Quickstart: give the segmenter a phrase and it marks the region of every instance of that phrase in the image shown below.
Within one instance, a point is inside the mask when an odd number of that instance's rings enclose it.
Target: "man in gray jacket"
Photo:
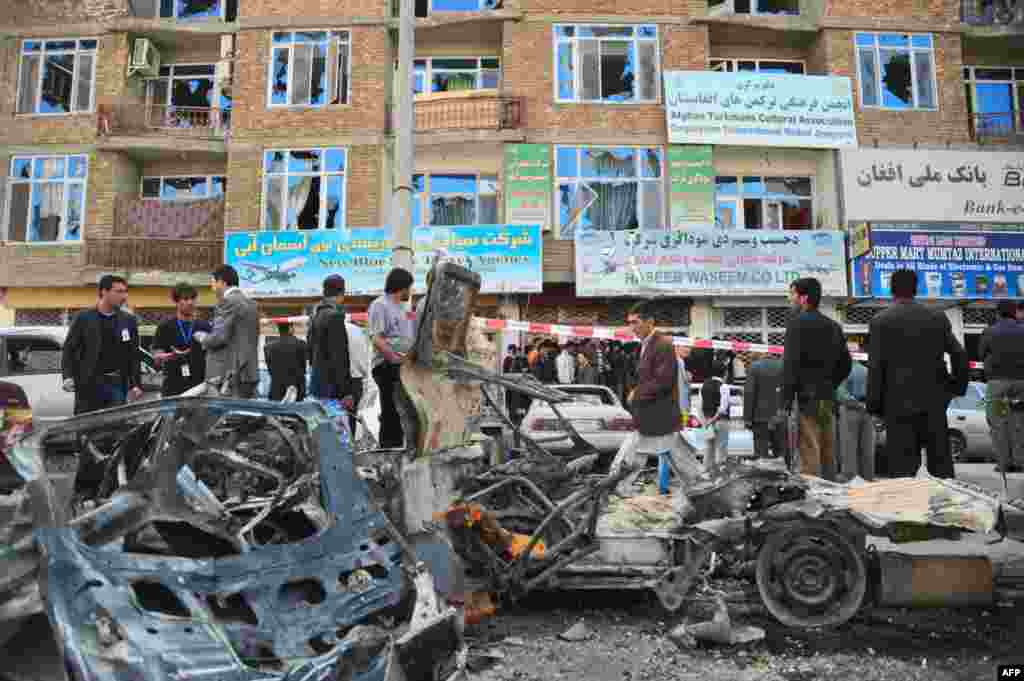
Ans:
[[[784,365],[781,357],[773,357],[765,355],[754,361],[748,369],[744,389],[743,403],[744,421],[746,428],[753,433],[755,454],[758,458],[783,457],[788,465],[789,457],[786,448],[786,422],[780,418],[781,402],[781,389]]]
[[[260,331],[257,305],[238,288],[239,278],[236,270],[228,265],[220,265],[211,275],[211,286],[219,301],[215,309],[212,333],[196,332],[193,337],[207,351],[206,382],[220,388],[222,393],[242,398],[254,398],[259,378],[258,346]],[[223,386],[223,380],[231,376],[230,386]]]

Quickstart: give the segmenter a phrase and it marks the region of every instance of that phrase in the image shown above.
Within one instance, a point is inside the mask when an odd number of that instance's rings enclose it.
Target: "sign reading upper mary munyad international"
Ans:
[[[674,144],[698,144],[822,148],[857,147],[857,140],[850,78],[846,77],[743,72],[733,73],[710,71],[668,71],[664,74],[669,141]]]

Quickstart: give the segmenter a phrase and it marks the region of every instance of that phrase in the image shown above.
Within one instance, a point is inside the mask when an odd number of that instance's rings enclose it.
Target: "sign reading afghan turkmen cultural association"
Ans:
[[[742,72],[732,73],[709,71],[668,71],[664,74],[667,124],[670,143],[757,146],[825,148],[856,147],[857,139],[850,78],[846,77]]]
[[[670,188],[670,212],[672,229],[683,229],[697,227],[713,227],[715,223],[715,174],[712,161],[712,147],[708,145],[670,145],[667,151],[667,157]]]
[[[708,229],[690,229],[664,232],[634,230],[622,231],[577,230],[575,238],[576,295],[583,297],[711,295],[780,295],[786,293],[790,284],[799,277],[812,276],[819,278],[826,296],[846,296],[847,287],[844,235],[841,231],[763,231]]]

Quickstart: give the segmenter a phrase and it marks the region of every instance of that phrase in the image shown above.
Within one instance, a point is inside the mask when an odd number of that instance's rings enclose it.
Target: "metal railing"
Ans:
[[[86,259],[89,266],[108,268],[118,271],[132,271],[147,270],[186,273],[208,272],[220,264],[223,258],[223,241],[202,239],[161,239],[134,237],[104,237],[100,238],[89,238],[86,242]]]
[[[101,134],[132,133],[159,133],[205,137],[223,137],[230,127],[230,110],[226,109],[161,105],[126,104],[110,107],[100,107],[99,112],[99,130]]]
[[[1012,112],[980,113],[973,114],[971,124],[972,138],[976,140],[991,140],[1024,139],[1024,111]]]
[[[1011,26],[1024,28],[1024,0],[961,0],[961,22],[979,26]]]
[[[414,106],[416,131],[473,130],[492,130],[515,129],[521,125],[522,115],[522,101],[520,97],[498,96],[481,96],[462,99],[445,99],[416,101]],[[394,129],[394,111],[388,106],[386,113],[386,131],[390,134]]]

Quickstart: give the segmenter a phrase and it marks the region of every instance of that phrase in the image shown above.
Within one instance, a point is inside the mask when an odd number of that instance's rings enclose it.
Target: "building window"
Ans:
[[[498,223],[497,180],[496,175],[458,174],[414,175],[413,226],[427,226],[489,225]]]
[[[805,177],[737,177],[721,176],[716,178],[716,226],[728,229],[811,229],[813,224],[812,205],[812,179]]]
[[[500,82],[500,60],[496,57],[466,58],[436,58],[418,59],[414,61],[414,92],[418,94],[429,92],[446,92],[489,89],[498,89]]]
[[[637,228],[658,229],[664,226],[662,215],[662,152],[661,148],[601,147],[556,147],[556,166],[559,200],[560,238],[572,239],[576,228],[603,230],[621,230]]]
[[[713,71],[732,72],[750,72],[774,74],[788,74],[805,75],[805,69],[803,61],[796,61],[761,59],[752,60],[734,59],[709,59],[709,69]]]
[[[94,102],[95,61],[97,48],[97,39],[61,39],[48,41],[27,40],[22,42],[21,59],[18,80],[17,114],[66,114],[92,111]]]
[[[272,40],[272,52],[268,85],[268,107],[320,107],[330,104],[348,104],[350,100],[350,37],[348,31],[299,31],[295,32],[274,32]]]
[[[416,0],[415,13],[416,17],[425,17],[434,12],[470,11],[491,10],[500,9],[504,0]]]
[[[977,137],[1009,136],[1016,132],[1024,132],[1024,68],[998,67],[964,67],[963,72],[969,111],[973,118],[973,129]]]
[[[88,160],[86,156],[16,156],[11,159],[8,181],[10,207],[7,240],[14,242],[76,242],[81,241],[85,207],[85,192],[88,170]]]
[[[264,210],[263,227],[268,230],[321,229],[341,228],[345,226],[345,211],[347,150],[342,148],[272,150],[264,153]]]
[[[142,199],[158,199],[166,201],[173,201],[216,197],[224,195],[226,187],[226,176],[166,176],[164,177],[143,177],[142,182]]]
[[[148,110],[148,122],[155,127],[171,127],[176,128],[229,126],[232,101],[215,80],[215,66],[211,64],[178,64],[161,67],[159,78],[147,79],[146,87]],[[213,112],[214,107],[220,111]]]
[[[709,0],[709,14],[713,16],[725,14],[779,15],[790,15],[795,16],[799,15],[799,0]]]
[[[159,7],[161,18],[172,18],[181,21],[225,20],[226,4],[225,0],[160,0]]]
[[[659,83],[657,26],[653,25],[624,26],[577,25],[555,25],[555,44],[556,100],[562,102],[642,103],[659,101]]]
[[[856,43],[861,99],[862,106],[901,110],[906,109],[937,109],[933,40],[931,34],[856,33]]]

